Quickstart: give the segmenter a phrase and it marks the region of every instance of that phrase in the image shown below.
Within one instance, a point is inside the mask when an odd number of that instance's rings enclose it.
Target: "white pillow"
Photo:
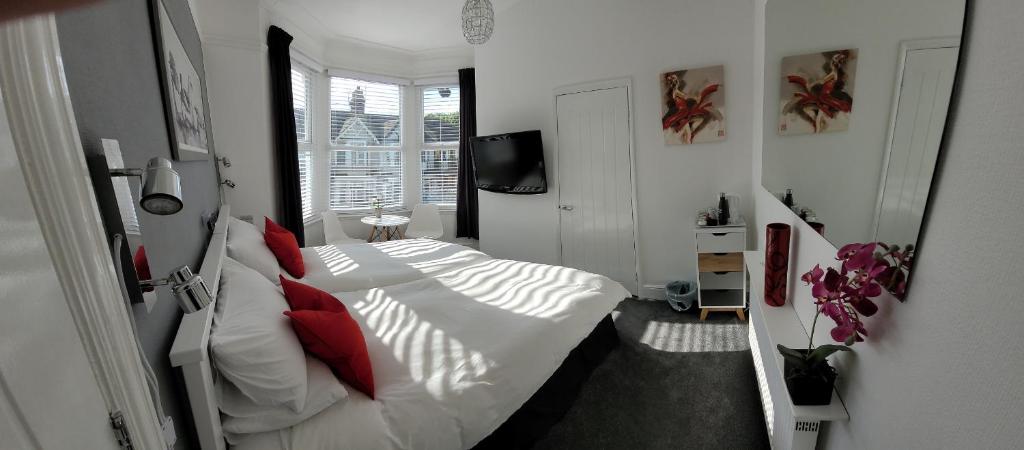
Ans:
[[[267,246],[262,232],[253,224],[231,217],[229,221],[227,240],[227,256],[257,271],[277,286],[281,283],[278,278],[282,270],[275,256]]]
[[[231,434],[256,433],[277,430],[290,427],[309,418],[347,396],[347,391],[332,372],[323,362],[311,357],[306,357],[308,384],[305,407],[299,413],[283,406],[265,406],[257,405],[239,391],[232,383],[219,379],[217,385],[217,393],[219,406],[224,415],[222,425],[225,432]]]
[[[307,391],[306,355],[291,327],[290,320],[283,314],[289,307],[282,292],[259,273],[229,258],[225,258],[223,267],[221,289],[210,339],[210,345],[216,370],[242,393],[258,405],[271,406],[283,405],[296,412],[302,411],[305,406]]]

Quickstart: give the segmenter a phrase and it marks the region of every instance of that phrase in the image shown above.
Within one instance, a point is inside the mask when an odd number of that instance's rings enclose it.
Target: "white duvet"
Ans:
[[[425,239],[409,239],[376,243],[331,245],[301,248],[306,274],[299,281],[329,292],[353,291],[397,284],[421,279],[491,259],[488,255],[468,247],[456,244]]]
[[[567,356],[628,293],[621,285],[605,277],[568,268],[514,261],[489,259],[432,277],[384,287],[335,295],[348,306],[364,331],[374,371],[377,397],[374,401],[349,388],[350,396],[317,415],[289,429],[239,437],[237,449],[469,449],[491,433],[536,392]]]

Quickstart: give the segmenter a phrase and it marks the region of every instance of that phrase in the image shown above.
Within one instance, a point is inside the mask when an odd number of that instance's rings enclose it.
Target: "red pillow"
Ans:
[[[136,269],[138,280],[148,280],[152,279],[151,272],[144,246],[139,246],[133,258],[133,262]],[[145,292],[151,292],[155,289],[152,287],[147,287],[142,289]]]
[[[303,259],[296,239],[293,233],[275,223],[270,219],[265,217],[265,229],[264,236],[266,244],[275,256],[279,263],[288,273],[297,278],[302,278],[305,272]]]
[[[300,310],[298,311],[285,311],[284,314],[289,317],[293,328],[304,349],[331,367],[339,378],[354,388],[375,399],[372,369],[364,338],[359,326],[347,311],[334,312],[330,311]]]
[[[301,283],[289,280],[284,277],[279,275],[280,280],[286,300],[293,311],[304,310],[311,310],[337,312],[343,312],[347,311],[344,305],[335,297],[326,292],[311,286]]]

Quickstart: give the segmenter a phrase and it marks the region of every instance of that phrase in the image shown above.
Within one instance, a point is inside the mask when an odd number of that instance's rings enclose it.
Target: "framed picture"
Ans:
[[[814,134],[828,132],[844,131],[848,129],[853,105],[853,91],[856,71],[857,49],[844,49],[786,57],[781,60],[781,76],[779,135]]]
[[[662,96],[662,122],[665,144],[675,145],[722,141],[726,138],[725,115],[724,66],[719,65],[703,68],[673,71],[662,74],[660,80]]]
[[[151,13],[154,32],[154,39],[166,118],[168,125],[172,152],[175,160],[200,160],[209,158],[209,143],[204,100],[203,81],[185,50],[161,0],[151,0]]]

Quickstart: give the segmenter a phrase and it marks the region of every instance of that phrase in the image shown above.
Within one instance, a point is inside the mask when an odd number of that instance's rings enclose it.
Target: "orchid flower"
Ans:
[[[836,260],[841,262],[838,269],[831,267],[823,269],[818,264],[801,276],[801,280],[810,287],[818,309],[813,322],[808,352],[813,348],[813,336],[818,317],[824,315],[832,319],[836,326],[830,330],[831,338],[848,346],[864,340],[868,334],[861,317],[870,317],[878,311],[878,306],[872,299],[882,295],[883,287],[902,300],[906,287],[907,274],[914,249],[910,246],[904,249],[882,243],[873,242],[864,244],[855,242],[844,246],[837,251]],[[875,252],[880,249],[884,252]]]

